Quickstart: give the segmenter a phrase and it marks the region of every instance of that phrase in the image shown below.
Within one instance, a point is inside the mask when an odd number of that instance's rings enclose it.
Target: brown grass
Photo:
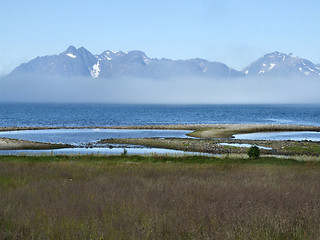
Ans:
[[[268,132],[291,131],[320,131],[320,127],[303,125],[290,125],[268,124],[213,124],[206,127],[201,127],[197,128],[193,133],[187,134],[193,137],[204,138],[230,138],[236,134],[240,134],[260,132]]]
[[[44,162],[30,161],[0,161],[0,239],[208,239],[317,239],[320,235],[320,185],[320,167],[316,164],[277,165],[273,164],[244,164],[240,162],[211,164],[155,163],[141,161],[135,162],[129,157],[119,161],[111,161],[109,157],[82,161],[74,159],[62,160],[57,156],[54,161]]]

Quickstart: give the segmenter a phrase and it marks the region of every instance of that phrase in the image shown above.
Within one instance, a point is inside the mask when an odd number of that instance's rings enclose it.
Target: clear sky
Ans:
[[[267,53],[277,51],[294,54],[300,57],[310,60],[316,64],[320,64],[320,0],[266,0],[166,0],[157,1],[143,0],[56,0],[52,1],[36,0],[0,0],[0,75],[6,74],[22,62],[26,62],[38,56],[57,54],[63,51],[70,45],[78,47],[84,47],[94,54],[99,54],[106,50],[142,50],[150,57],[155,58],[188,59],[197,57],[225,63],[231,67],[240,70],[253,61]]]

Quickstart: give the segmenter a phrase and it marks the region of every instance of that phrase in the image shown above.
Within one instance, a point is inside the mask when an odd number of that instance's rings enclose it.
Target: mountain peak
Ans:
[[[66,50],[65,52],[73,52],[77,51],[76,47],[72,46],[69,46]]]
[[[260,58],[256,61],[251,64],[242,71],[247,75],[270,76],[282,77],[286,77],[294,75],[295,76],[320,76],[320,70],[311,62],[307,60],[300,58],[296,56],[291,53],[289,55],[277,51],[275,52],[269,53]]]
[[[73,59],[74,59],[78,56],[77,55],[78,50],[73,46],[69,46],[64,52],[59,55],[64,55]]]
[[[275,51],[276,52],[269,53],[263,56],[262,58],[280,58],[285,60],[288,56],[287,54],[281,52]]]

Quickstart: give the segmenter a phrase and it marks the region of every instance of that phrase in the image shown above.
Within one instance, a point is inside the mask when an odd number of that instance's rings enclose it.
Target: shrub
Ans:
[[[259,158],[260,154],[260,151],[258,147],[256,146],[251,146],[249,150],[248,149],[248,154],[249,158],[253,158],[255,159]]]
[[[126,150],[124,147],[122,156],[126,156],[127,154],[127,148]]]

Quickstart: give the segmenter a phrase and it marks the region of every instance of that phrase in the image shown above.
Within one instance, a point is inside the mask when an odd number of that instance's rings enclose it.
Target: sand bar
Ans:
[[[2,138],[0,138],[0,150],[31,150],[50,149],[55,149],[72,147],[72,146],[65,144],[57,144],[45,143],[30,141],[14,139]]]
[[[69,127],[0,127],[0,131],[8,131],[31,130],[61,129],[93,129],[97,128],[104,129],[143,129],[176,130],[193,130],[193,132],[188,135],[195,137],[202,138],[231,138],[233,134],[238,134],[260,132],[268,132],[291,131],[315,131],[320,132],[320,126],[298,125],[291,125],[269,124],[193,124],[187,125],[179,124],[177,125],[152,125],[130,126],[111,126]]]

